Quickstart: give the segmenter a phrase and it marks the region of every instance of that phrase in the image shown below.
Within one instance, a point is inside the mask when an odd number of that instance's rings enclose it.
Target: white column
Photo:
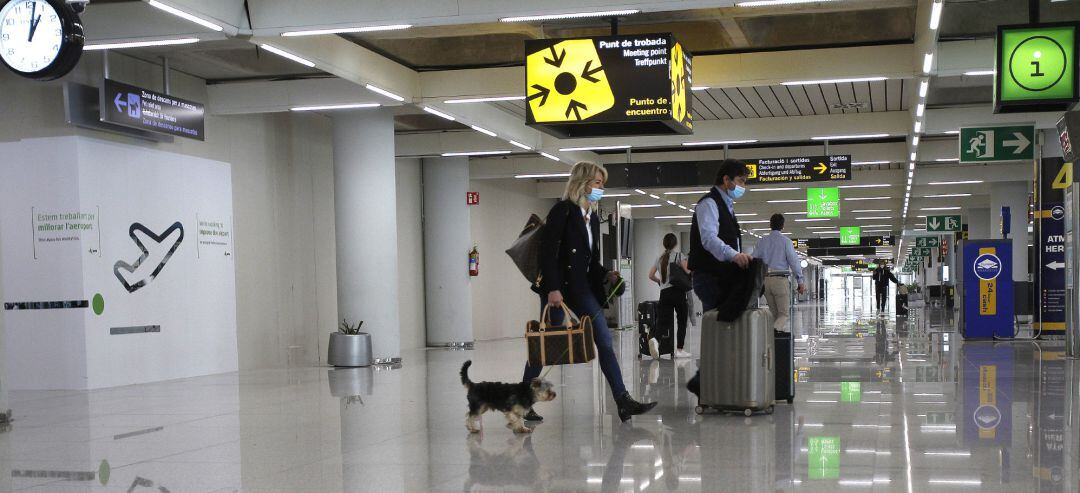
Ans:
[[[986,239],[990,238],[990,228],[991,216],[989,208],[973,208],[965,211],[965,220],[968,225],[968,239]]]
[[[393,115],[391,109],[344,113],[334,117],[335,209],[338,297],[338,319],[347,318],[351,324],[363,319],[363,330],[371,334],[375,359],[400,357],[400,330],[396,198],[396,184]],[[414,262],[420,259],[405,259]]]
[[[1013,281],[1028,281],[1028,250],[1027,213],[1028,194],[1031,188],[1029,182],[1001,182],[991,184],[991,203],[990,214],[991,218],[990,231],[991,238],[998,239],[1002,238],[1000,226],[1001,216],[1001,207],[1008,206],[1011,210],[1011,228],[1010,237],[1013,249]]]
[[[6,415],[6,420],[10,420],[11,416],[8,400],[8,382],[6,370],[6,362],[0,359],[0,415]],[[0,358],[5,358],[5,333],[4,320],[5,312],[2,308],[2,302],[5,300],[3,292],[3,263],[0,261]],[[6,421],[4,418],[0,418],[0,422]],[[0,252],[0,259],[3,258],[2,252]],[[0,485],[7,484],[4,480]],[[2,242],[0,242],[0,248],[2,248]],[[0,472],[4,469],[0,467]]]
[[[468,255],[472,248],[469,210],[465,200],[469,185],[469,162],[467,157],[423,159],[424,262],[427,346],[471,344],[474,340],[470,279],[468,269]],[[492,256],[504,253],[491,251],[485,253]]]

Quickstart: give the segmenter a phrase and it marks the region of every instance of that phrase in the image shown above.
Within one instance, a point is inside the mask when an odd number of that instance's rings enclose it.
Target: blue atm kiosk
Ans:
[[[964,242],[962,259],[963,279],[963,334],[965,338],[1012,338],[1014,334],[1014,318],[1012,266],[1012,240],[968,240]]]

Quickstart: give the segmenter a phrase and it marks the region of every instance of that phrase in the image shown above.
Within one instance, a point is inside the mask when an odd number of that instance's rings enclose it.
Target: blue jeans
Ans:
[[[710,273],[698,271],[693,274],[692,280],[694,292],[702,303],[702,313],[712,310],[718,307],[720,303],[719,282],[719,278]]]
[[[613,346],[613,339],[601,306],[592,294],[586,294],[577,299],[572,300],[568,298],[563,301],[579,316],[590,316],[592,320],[594,340],[601,369],[612,391],[613,396],[617,398],[626,392],[621,373]],[[531,367],[526,363],[523,377],[523,381],[527,382],[540,376],[543,367]],[[564,315],[563,311],[553,307],[550,313],[551,323],[557,325],[562,323]],[[541,314],[547,303],[546,296],[541,296]]]

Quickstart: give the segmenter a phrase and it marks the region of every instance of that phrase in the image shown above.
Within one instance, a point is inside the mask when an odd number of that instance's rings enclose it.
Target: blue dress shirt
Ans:
[[[767,265],[770,272],[791,272],[800,284],[804,281],[801,266],[801,262],[796,253],[791,240],[775,229],[771,233],[760,239],[755,246],[752,256],[763,260]]]
[[[705,199],[698,203],[695,209],[698,221],[699,234],[702,242],[702,246],[717,259],[721,261],[731,261],[739,251],[721,240],[718,236],[719,218],[719,211],[716,204],[713,200]],[[717,189],[731,214],[735,216],[733,200],[725,190]]]

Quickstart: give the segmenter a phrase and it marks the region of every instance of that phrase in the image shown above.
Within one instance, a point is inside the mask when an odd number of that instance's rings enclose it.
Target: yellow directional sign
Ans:
[[[747,179],[754,179],[758,178],[758,164],[747,164],[747,169],[748,167],[749,173]]]
[[[674,120],[682,122],[689,120],[687,101],[687,82],[688,76],[682,47],[680,43],[676,43],[671,51],[670,70],[670,75],[672,90],[672,115]]]
[[[528,102],[534,119],[539,123],[578,121],[586,120],[614,106],[614,95],[594,44],[589,38],[563,41],[544,49],[529,54],[526,59],[527,69]]]

